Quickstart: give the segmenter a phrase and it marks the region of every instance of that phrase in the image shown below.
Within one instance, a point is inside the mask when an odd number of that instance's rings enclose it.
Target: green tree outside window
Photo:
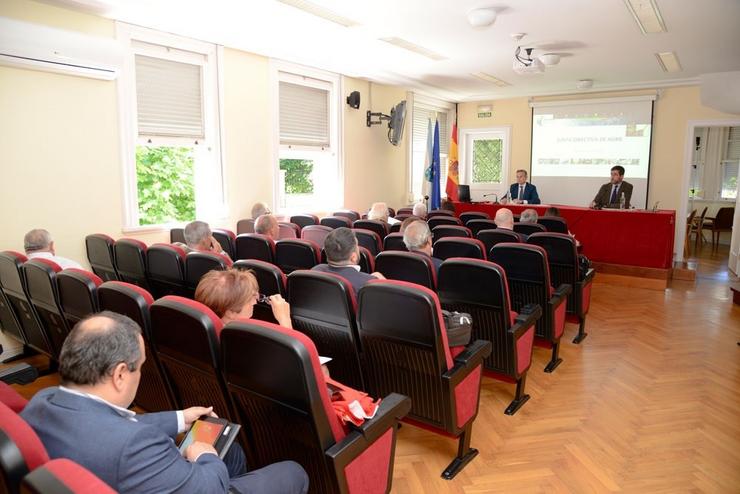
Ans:
[[[136,163],[139,221],[140,225],[162,224],[172,222],[194,221],[195,215],[194,153],[192,148],[184,147],[163,147],[137,146],[136,153]]]

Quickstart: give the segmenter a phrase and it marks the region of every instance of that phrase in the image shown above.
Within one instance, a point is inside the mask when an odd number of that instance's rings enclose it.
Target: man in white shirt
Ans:
[[[24,249],[26,254],[29,259],[40,258],[48,259],[56,263],[63,269],[73,268],[82,269],[81,265],[75,261],[58,256],[56,257],[54,243],[48,231],[44,229],[33,229],[24,236]]]

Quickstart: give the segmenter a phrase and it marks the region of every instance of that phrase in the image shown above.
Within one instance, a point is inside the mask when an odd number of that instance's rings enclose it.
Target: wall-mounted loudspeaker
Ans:
[[[353,91],[348,97],[347,95],[346,101],[349,106],[355,109],[359,109],[360,105],[360,95],[359,91]]]

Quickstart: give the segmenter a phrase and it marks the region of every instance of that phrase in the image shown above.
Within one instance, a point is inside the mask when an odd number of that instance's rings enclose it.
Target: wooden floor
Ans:
[[[552,374],[542,372],[550,353],[536,347],[526,387],[531,399],[513,418],[502,413],[513,396],[513,386],[484,378],[479,414],[473,430],[472,443],[481,453],[452,481],[441,480],[440,474],[456,452],[456,442],[404,424],[397,444],[393,488],[394,493],[501,493],[556,492],[593,493],[607,492],[666,493],[689,492],[740,493],[740,345],[740,306],[732,305],[728,282],[738,280],[727,271],[727,246],[712,254],[707,246],[691,262],[697,269],[696,283],[674,281],[666,291],[610,286],[596,280],[587,326],[588,337],[580,346],[569,343],[577,329],[573,324],[567,327],[561,354],[565,362]],[[49,376],[19,389],[28,397],[43,386],[56,384],[56,376]]]

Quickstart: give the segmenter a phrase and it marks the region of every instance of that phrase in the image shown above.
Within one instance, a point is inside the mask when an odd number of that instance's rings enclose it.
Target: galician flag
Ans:
[[[422,195],[431,197],[433,177],[432,163],[433,141],[433,128],[431,119],[428,119],[428,127],[426,149],[424,165],[424,169],[422,189]]]
[[[447,196],[449,200],[458,201],[459,199],[458,193],[459,177],[458,149],[457,140],[457,127],[455,122],[453,124],[448,159],[448,170],[446,188]]]

